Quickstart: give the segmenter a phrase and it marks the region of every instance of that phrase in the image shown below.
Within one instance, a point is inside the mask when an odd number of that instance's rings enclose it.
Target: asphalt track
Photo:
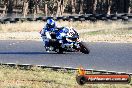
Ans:
[[[78,68],[76,67],[82,66],[86,69],[105,70],[110,71],[123,72],[132,73],[132,44],[130,43],[92,43],[88,43],[88,47],[89,47],[91,51],[89,55],[76,52],[78,53],[73,53],[57,54],[53,52],[49,53],[47,53],[43,47],[43,45],[42,41],[36,41],[18,40],[1,40],[0,43],[0,62],[3,63],[9,63],[26,64],[39,65],[56,66],[69,67],[73,67]]]

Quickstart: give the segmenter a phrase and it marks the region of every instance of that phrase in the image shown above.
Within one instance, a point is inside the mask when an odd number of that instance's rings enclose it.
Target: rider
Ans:
[[[43,29],[43,30],[40,31],[41,37],[42,37],[45,44],[46,51],[49,51],[50,49],[50,44],[49,44],[51,39],[52,39],[50,34],[51,32],[56,34],[56,37],[58,41],[61,41],[62,40],[61,44],[62,42],[63,44],[61,45],[65,44],[66,45],[70,45],[72,44],[64,39],[63,41],[63,36],[64,37],[68,37],[73,35],[71,34],[76,32],[70,28],[63,27],[57,28],[55,21],[52,19],[48,19],[46,25]],[[61,28],[62,30],[58,32],[58,30],[60,30]]]
[[[49,41],[52,39],[50,33],[53,32],[51,33],[56,33],[57,31],[57,27],[55,21],[52,19],[48,19],[45,27],[40,31],[41,37],[42,37],[45,44],[46,51],[48,51],[50,47]]]

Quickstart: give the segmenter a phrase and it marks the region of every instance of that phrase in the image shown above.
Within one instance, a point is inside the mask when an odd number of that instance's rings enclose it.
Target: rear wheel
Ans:
[[[84,53],[85,54],[89,54],[90,52],[89,48],[86,47],[86,43],[82,42],[80,42],[80,52]]]

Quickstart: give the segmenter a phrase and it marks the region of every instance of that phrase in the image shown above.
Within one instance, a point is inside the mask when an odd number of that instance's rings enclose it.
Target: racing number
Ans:
[[[73,36],[74,34],[74,32],[72,31],[68,33],[70,34],[68,35]]]

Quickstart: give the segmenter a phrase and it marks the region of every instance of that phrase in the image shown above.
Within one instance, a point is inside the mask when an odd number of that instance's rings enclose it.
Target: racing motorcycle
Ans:
[[[54,51],[58,53],[58,54],[62,54],[64,52],[81,52],[85,54],[89,54],[90,52],[89,48],[87,46],[86,48],[86,43],[79,40],[79,35],[73,28],[69,28],[63,27],[64,28],[59,28],[57,32],[58,33],[55,33],[51,32],[50,34],[52,39],[49,40],[49,42],[50,46],[49,51]]]

